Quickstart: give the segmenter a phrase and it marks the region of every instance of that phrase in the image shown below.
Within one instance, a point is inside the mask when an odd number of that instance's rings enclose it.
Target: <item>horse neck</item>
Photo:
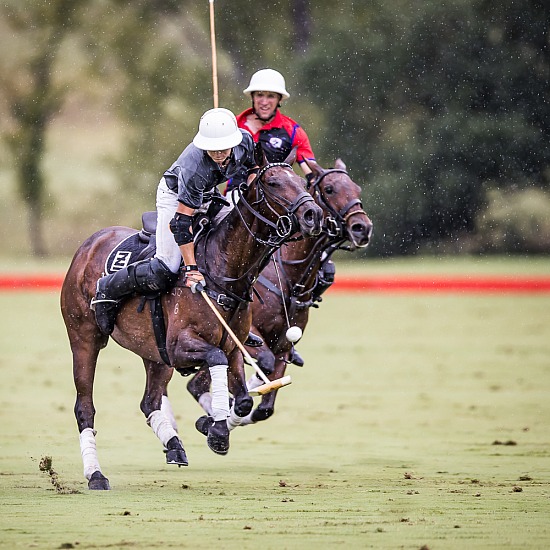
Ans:
[[[251,285],[265,265],[274,248],[260,242],[268,239],[269,229],[265,224],[259,221],[249,212],[244,208],[242,212],[242,219],[235,207],[208,236],[206,244],[206,266],[210,275],[217,281],[225,281],[225,286],[236,294],[241,295],[246,294]]]

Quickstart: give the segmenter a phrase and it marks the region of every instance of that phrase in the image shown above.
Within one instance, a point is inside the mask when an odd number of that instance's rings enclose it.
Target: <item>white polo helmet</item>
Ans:
[[[238,127],[235,116],[230,110],[223,108],[215,108],[205,112],[200,119],[198,132],[194,138],[193,143],[197,148],[208,151],[216,151],[229,149],[236,146],[242,142],[242,134]]]
[[[246,95],[256,91],[266,91],[278,93],[285,99],[289,98],[290,96],[286,89],[285,80],[281,73],[272,69],[262,69],[253,74],[248,87],[242,92]]]

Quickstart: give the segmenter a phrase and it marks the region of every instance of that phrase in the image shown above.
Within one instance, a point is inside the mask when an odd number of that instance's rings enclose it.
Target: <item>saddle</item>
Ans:
[[[156,245],[157,211],[149,211],[142,214],[142,229],[125,238],[114,247],[106,258],[104,269],[105,274],[110,274],[124,268],[133,263],[151,258],[155,255]],[[171,366],[166,347],[166,329],[160,291],[143,295],[137,311],[141,313],[148,301],[156,344],[161,358],[167,365]],[[193,226],[194,239],[196,243],[208,230],[212,221],[219,213],[222,207],[229,204],[223,197],[214,196],[205,211],[199,211],[194,215]],[[225,309],[233,309],[239,305],[234,298],[207,287],[206,293]],[[177,369],[180,374],[187,376],[197,371],[194,367],[187,369]],[[181,268],[179,276],[173,286],[183,286]]]
[[[157,211],[149,211],[142,214],[142,229],[120,241],[107,256],[104,269],[105,274],[110,274],[124,268],[133,263],[152,258],[156,251],[156,241]],[[153,330],[158,351],[164,363],[170,366],[170,362],[166,348],[166,330],[160,292],[152,292],[142,296],[138,310],[139,314],[144,310],[145,302],[149,302]]]
[[[124,239],[113,248],[106,258],[104,269],[105,275],[110,274],[124,268],[133,263],[151,258],[155,255],[156,245],[157,211],[149,211],[142,214],[142,228]],[[161,292],[151,292],[143,296],[137,311],[142,313],[147,301],[151,315],[153,330],[158,351],[164,363],[171,366],[166,347],[166,329],[161,298]],[[202,213],[195,216],[193,226],[196,240],[209,224],[208,214]],[[178,369],[179,373],[185,376],[195,373],[195,368]],[[182,275],[181,269],[180,274],[174,286],[182,286],[180,279]],[[221,305],[225,305],[220,300],[216,292],[216,297]]]
[[[110,274],[122,269],[135,262],[153,257],[156,251],[156,241],[157,211],[142,213],[142,229],[126,238],[117,245],[109,254],[106,259],[104,271],[106,275]]]

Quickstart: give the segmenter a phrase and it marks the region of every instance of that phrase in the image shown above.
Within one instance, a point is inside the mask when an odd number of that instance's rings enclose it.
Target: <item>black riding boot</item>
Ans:
[[[102,333],[108,336],[112,333],[122,299],[135,293],[142,294],[166,291],[177,279],[178,275],[171,272],[161,260],[154,258],[132,264],[112,274],[105,276],[98,280],[95,298],[92,302],[95,312],[96,321]]]
[[[316,285],[312,292],[312,302],[322,301],[321,295],[334,283],[335,275],[335,263],[331,260],[326,260],[321,266],[319,270]]]

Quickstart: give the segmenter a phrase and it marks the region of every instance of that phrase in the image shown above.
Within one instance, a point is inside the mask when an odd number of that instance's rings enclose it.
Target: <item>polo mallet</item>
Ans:
[[[240,350],[247,362],[253,367],[257,374],[262,380],[265,383],[248,392],[252,395],[263,395],[287,385],[291,384],[291,377],[288,375],[274,381],[270,381],[251,356],[244,346],[239,340],[214,305],[200,283],[196,283],[192,290],[194,292],[199,292],[216,316]]]
[[[214,108],[218,108],[218,90],[217,67],[216,42],[215,37],[214,7],[214,0],[209,0],[210,8],[210,23],[211,39],[212,61],[212,68],[213,90],[213,96]]]

